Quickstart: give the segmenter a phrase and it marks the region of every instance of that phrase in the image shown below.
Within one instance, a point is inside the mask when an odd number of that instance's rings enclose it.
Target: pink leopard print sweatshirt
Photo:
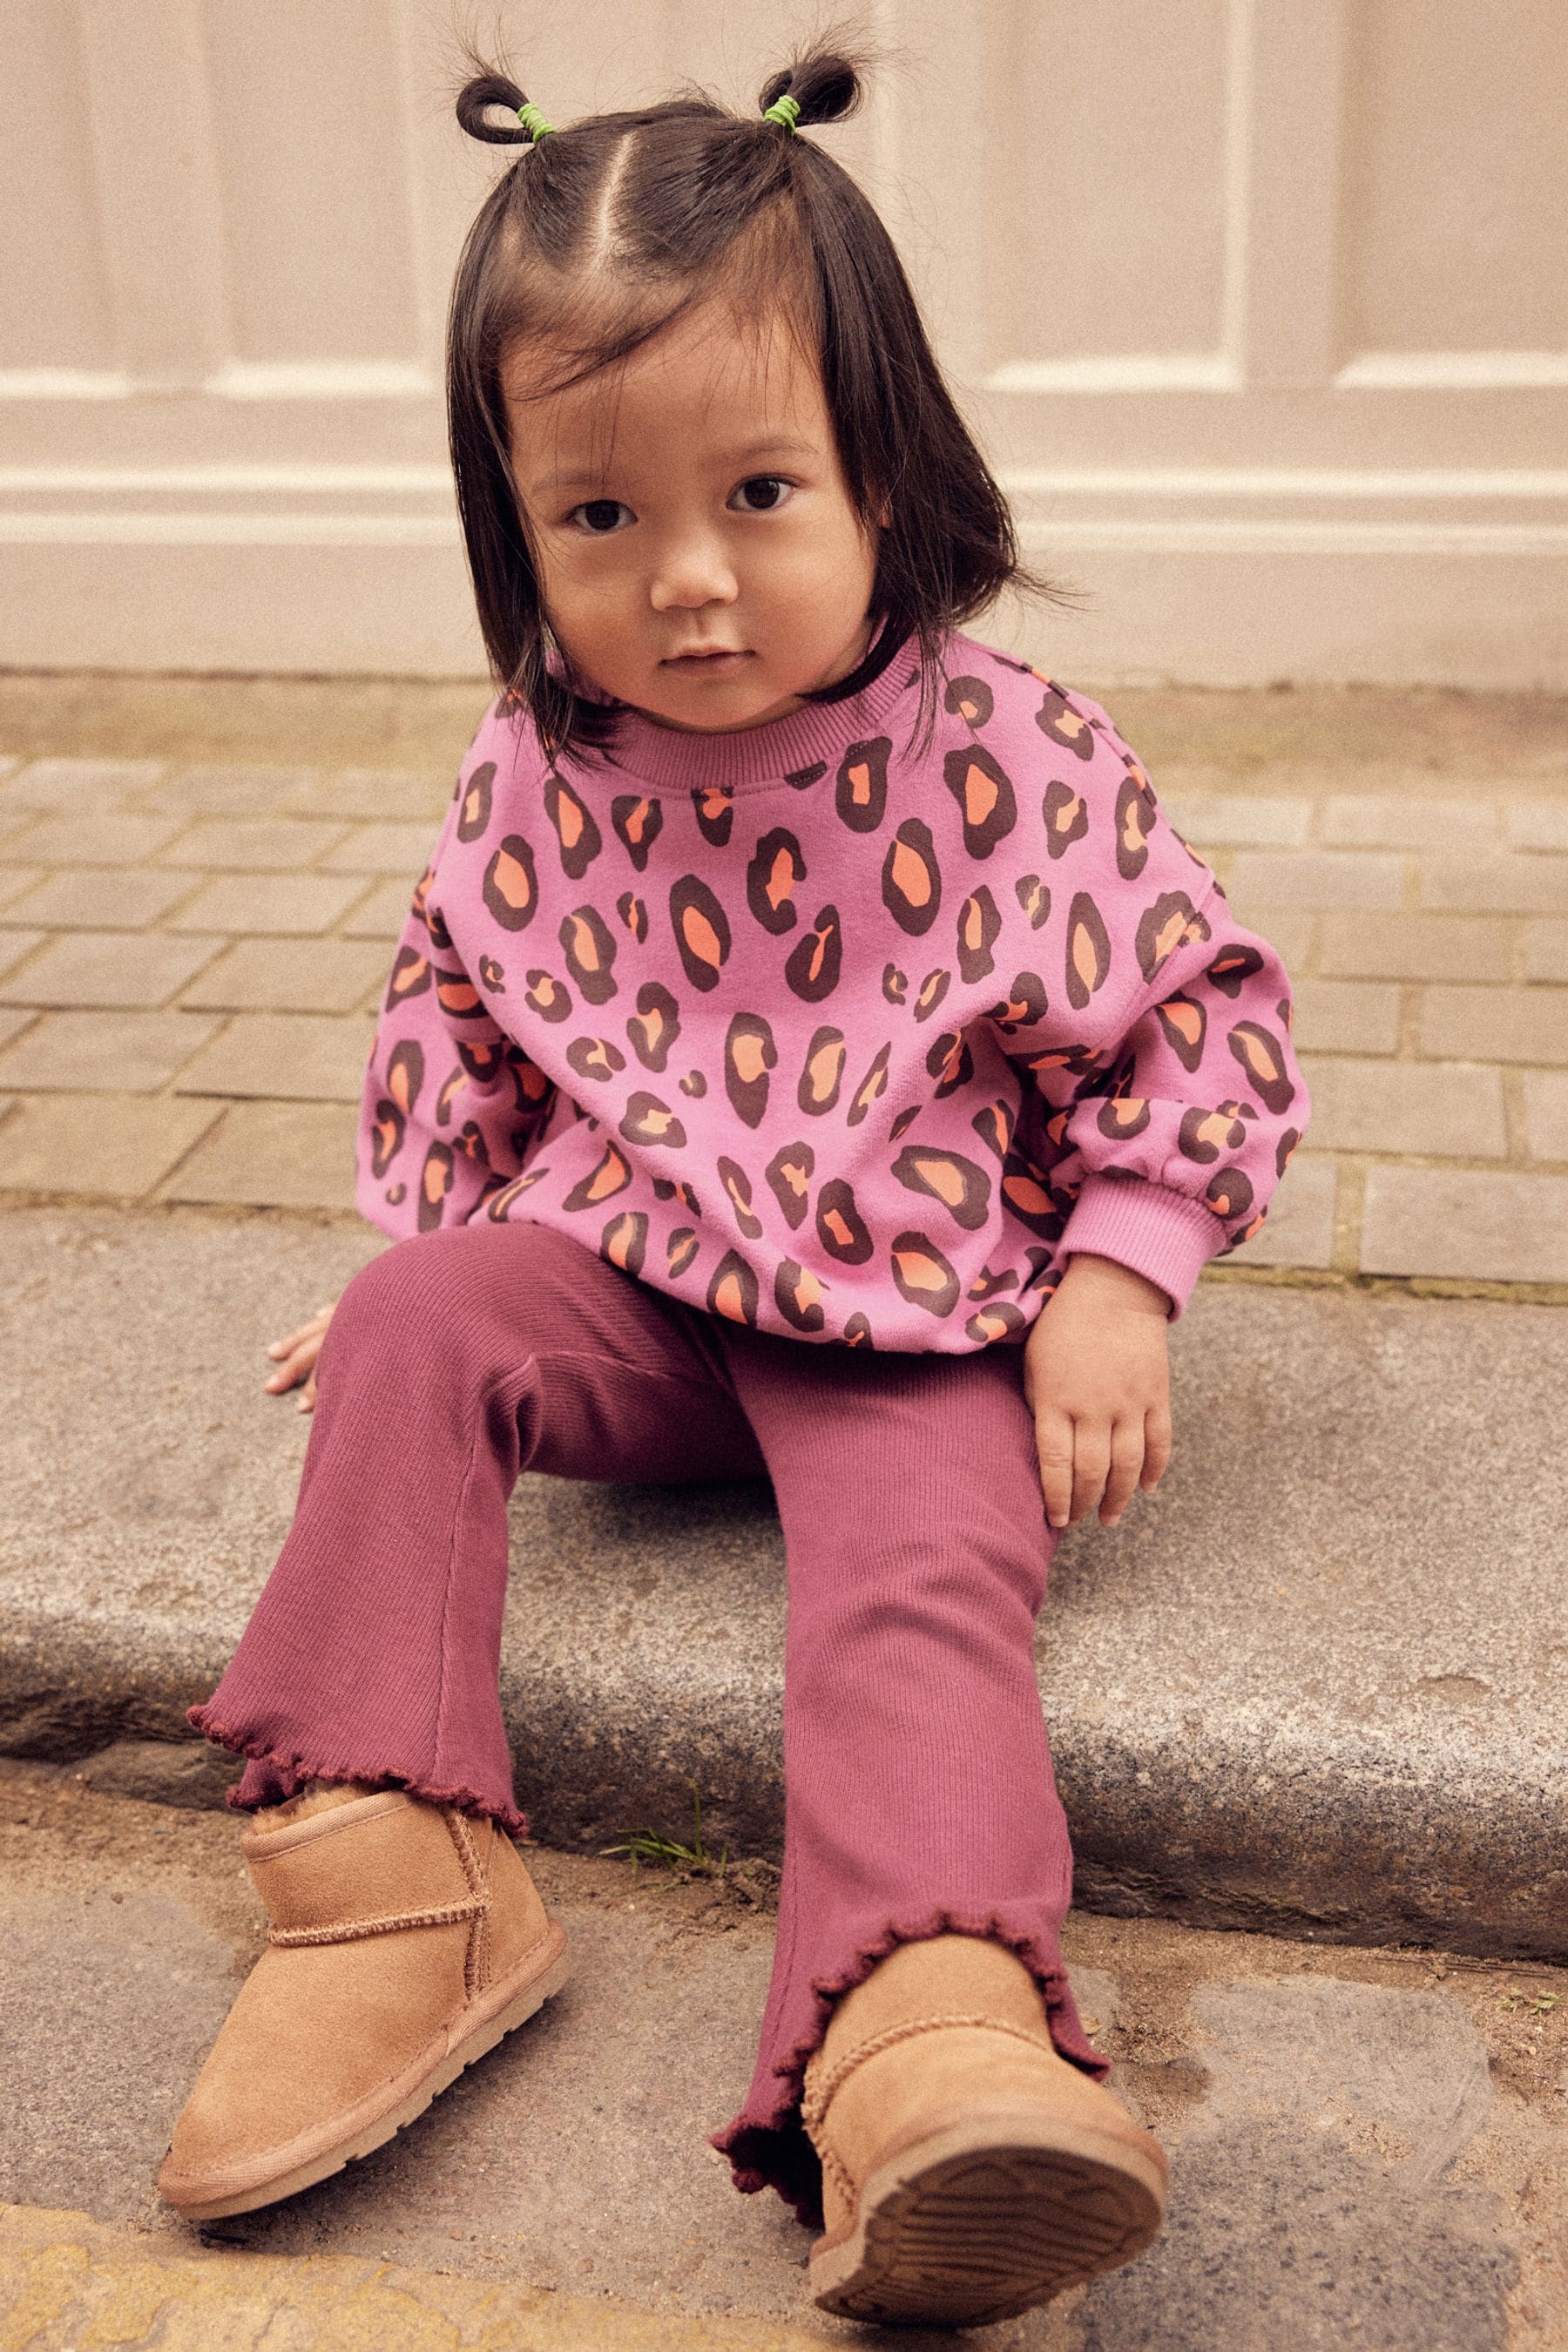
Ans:
[[[948,639],[930,746],[910,750],[920,694],[912,646],[861,694],[735,733],[693,736],[624,713],[611,753],[551,766],[526,716],[494,706],[478,730],[401,936],[364,1081],[356,1195],[364,1216],[396,1239],[478,1218],[537,1220],[685,1302],[777,1334],[894,1350],[959,1353],[1021,1337],[1077,1250],[1117,1259],[1164,1287],[1179,1318],[1203,1265],[1254,1234],[1310,1112],[1291,1043],[1290,983],[1273,948],[1233,920],[1218,880],[1164,817],[1144,772],[1100,707],[973,639]]]

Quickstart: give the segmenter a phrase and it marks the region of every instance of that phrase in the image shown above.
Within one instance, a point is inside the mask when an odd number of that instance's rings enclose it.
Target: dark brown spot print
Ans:
[[[1033,929],[1040,929],[1048,919],[1051,904],[1051,891],[1037,875],[1031,874],[1021,877],[1015,886],[1016,898]]]
[[[662,1202],[676,1201],[692,1216],[700,1218],[701,1213],[697,1198],[691,1187],[682,1180],[673,1180],[666,1177],[653,1176],[650,1181],[655,1198]]]
[[[882,977],[882,991],[885,998],[890,1004],[900,1005],[905,1002],[908,985],[907,975],[890,961],[885,968]]]
[[[558,935],[570,973],[585,1002],[597,1007],[617,993],[613,971],[617,947],[605,924],[594,908],[584,905],[563,918]]]
[[[785,981],[795,994],[810,1003],[823,1001],[836,990],[840,977],[843,940],[837,909],[830,905],[820,909],[812,927],[805,933],[786,961],[784,971]]]
[[[1238,1150],[1246,1141],[1247,1130],[1242,1115],[1243,1107],[1236,1102],[1225,1102],[1212,1109],[1200,1106],[1190,1107],[1184,1115],[1178,1136],[1178,1147],[1184,1155],[1200,1164],[1213,1164],[1224,1150]]]
[[[451,950],[453,944],[452,936],[438,907],[431,905],[425,909],[426,927],[432,947],[438,950]]]
[[[1109,977],[1112,952],[1108,931],[1094,898],[1087,892],[1078,892],[1071,902],[1065,960],[1068,999],[1074,1011],[1083,1011]]]
[[[992,1180],[978,1164],[952,1150],[931,1147],[906,1146],[893,1164],[891,1173],[907,1189],[940,1202],[963,1230],[974,1231],[984,1225],[989,1213]]]
[[[1093,737],[1089,722],[1070,709],[1059,690],[1053,688],[1047,693],[1036,716],[1036,723],[1050,739],[1086,761],[1093,755]]]
[[[624,1211],[610,1220],[604,1227],[598,1253],[605,1261],[634,1277],[641,1275],[648,1232],[648,1218],[644,1212]]]
[[[873,1241],[856,1204],[852,1187],[846,1180],[835,1179],[821,1186],[816,1205],[816,1228],[819,1241],[828,1255],[840,1263],[855,1265],[865,1264],[873,1255]]]
[[[822,1330],[826,1320],[821,1301],[825,1288],[817,1277],[791,1258],[780,1262],[774,1279],[774,1301],[779,1312],[795,1330],[811,1335]]]
[[[505,968],[488,953],[481,953],[479,961],[479,975],[481,985],[489,992],[497,993],[505,992]]]
[[[1226,1167],[1217,1170],[1210,1176],[1203,1196],[1205,1202],[1216,1215],[1227,1221],[1246,1214],[1251,1208],[1254,1197],[1253,1187],[1245,1173],[1237,1167]]]
[[[902,1298],[939,1318],[947,1316],[959,1302],[960,1281],[951,1263],[922,1232],[910,1231],[896,1235],[891,1249],[891,1265],[895,1284]]]
[[[648,919],[646,902],[633,892],[627,891],[616,899],[616,912],[624,926],[636,942],[641,944],[646,940],[648,929]]]
[[[437,1000],[445,1014],[455,1020],[482,1019],[488,1021],[491,1019],[472,981],[462,971],[449,972],[436,969],[433,973]]]
[[[605,1084],[626,1066],[624,1055],[607,1039],[574,1038],[566,1048],[566,1061],[578,1076]]]
[[[733,786],[721,785],[697,789],[690,795],[699,828],[704,838],[713,846],[721,848],[728,845],[733,824]]]
[[[496,770],[495,761],[484,761],[475,768],[466,780],[459,782],[460,808],[456,828],[457,838],[465,845],[480,837],[488,827],[490,814],[492,789]]]
[[[761,1237],[763,1229],[754,1212],[750,1181],[737,1164],[726,1157],[721,1156],[717,1162],[717,1171],[738,1227],[743,1237],[752,1241]]]
[[[1179,992],[1153,1009],[1165,1040],[1189,1074],[1196,1071],[1203,1058],[1207,1026],[1206,1014],[1202,1003]]]
[[[1136,938],[1136,954],[1145,982],[1151,982],[1172,953],[1184,945],[1209,939],[1210,927],[1184,892],[1163,892],[1140,919]]]
[[[407,946],[398,949],[390,975],[384,1010],[389,1012],[404,1002],[430,989],[433,984],[431,965],[429,960]]]
[[[862,1348],[869,1351],[875,1350],[871,1325],[862,1311],[856,1311],[846,1321],[842,1336],[845,1346]]]
[[[1054,860],[1060,858],[1070,845],[1084,837],[1089,828],[1087,801],[1065,782],[1054,781],[1047,785],[1043,803],[1043,814],[1048,856]]]
[[[863,1121],[875,1104],[886,1091],[891,1047],[889,1043],[882,1045],[855,1092],[847,1114],[846,1126],[855,1127]]]
[[[985,1266],[969,1286],[966,1297],[974,1301],[984,1301],[1003,1291],[1016,1288],[1019,1283],[1019,1276],[1016,1269],[1009,1268],[997,1272]]]
[[[698,1234],[690,1227],[679,1227],[671,1232],[667,1242],[667,1271],[670,1278],[678,1278],[689,1270],[698,1255],[700,1245]]]
[[[826,773],[826,762],[818,761],[802,769],[786,773],[784,782],[796,790],[806,790]]]
[[[1204,972],[1204,977],[1234,1003],[1254,971],[1262,971],[1262,957],[1256,948],[1249,948],[1237,939],[1231,939]]]
[[[484,904],[494,919],[505,929],[513,932],[525,928],[537,912],[538,901],[536,869],[531,846],[521,835],[505,835],[488,863],[481,887]]]
[[[892,744],[888,737],[851,743],[847,749],[837,773],[836,805],[838,817],[852,831],[862,834],[873,832],[882,824],[886,809],[889,758]]]
[[[626,1114],[619,1125],[620,1135],[634,1144],[674,1150],[685,1149],[688,1135],[680,1119],[669,1107],[650,1092],[637,1090],[630,1095]]]
[[[1020,1295],[1037,1289],[1044,1291],[1054,1288],[1064,1269],[1054,1265],[1055,1251],[1029,1245],[1024,1254],[1030,1270]]]
[[[630,858],[636,871],[640,874],[646,870],[653,845],[662,829],[663,813],[658,799],[621,794],[612,801],[611,814],[612,825]]]
[[[730,1024],[724,1048],[724,1076],[727,1097],[740,1119],[753,1129],[760,1125],[766,1110],[770,1084],[769,1073],[776,1066],[777,1054],[770,1024],[759,1014],[737,1012]]]
[[[594,816],[574,791],[560,776],[552,772],[544,782],[544,799],[547,813],[557,836],[563,873],[574,882],[581,879],[602,848],[602,836]]]
[[[961,977],[965,985],[972,985],[989,975],[995,966],[992,950],[1001,929],[1001,919],[991,893],[984,885],[967,898],[960,910],[957,927],[957,955]]]
[[[973,1056],[967,1041],[962,1033],[949,1032],[939,1035],[929,1051],[926,1061],[927,1072],[937,1081],[932,1099],[941,1100],[967,1085],[973,1076]]]
[[[1026,1027],[1034,1025],[1045,1018],[1048,1006],[1045,984],[1038,975],[1030,971],[1020,971],[1015,976],[1006,999],[990,1009],[987,1017],[1003,1034],[1011,1036]]]
[[[422,1234],[437,1229],[441,1223],[442,1207],[452,1188],[454,1178],[455,1156],[451,1147],[440,1141],[433,1141],[427,1149],[420,1177],[417,1229]]]
[[[990,688],[978,678],[965,676],[950,680],[943,696],[944,708],[949,713],[960,715],[972,727],[984,727],[989,720],[994,711],[994,698]]]
[[[517,1197],[541,1181],[549,1171],[545,1163],[537,1163],[525,1172],[502,1184],[500,1190],[489,1195],[484,1205],[484,1213],[488,1221],[500,1223],[506,1222],[510,1206]]]
[[[465,1072],[459,1067],[451,1071],[437,1091],[434,1104],[435,1123],[445,1128],[449,1122],[454,1101],[466,1088],[468,1082]]]
[[[907,1133],[919,1116],[923,1105],[917,1103],[908,1107],[897,1116],[889,1129],[889,1142],[897,1143]]]
[[[1240,1064],[1252,1087],[1270,1113],[1281,1114],[1294,1099],[1296,1089],[1286,1073],[1284,1051],[1281,1042],[1259,1024],[1244,1021],[1229,1028],[1227,1041],[1230,1051]]]
[[[660,982],[645,982],[637,992],[637,1014],[627,1019],[626,1029],[634,1051],[644,1066],[658,1075],[665,1072],[670,1050],[681,1032],[677,1000]]]
[[[794,928],[799,917],[793,895],[806,877],[806,868],[797,838],[785,828],[776,827],[761,836],[746,871],[746,901],[754,919],[769,932],[777,937]]]
[[[512,1083],[515,1106],[520,1114],[528,1114],[537,1110],[551,1097],[553,1084],[537,1064],[516,1049],[509,1048],[507,1061]],[[459,1045],[459,1057],[467,1059],[466,1049]]]
[[[846,1062],[846,1045],[843,1034],[831,1027],[817,1028],[809,1045],[797,1092],[798,1107],[809,1116],[821,1116],[832,1110],[837,1100]]]
[[[573,999],[564,985],[542,969],[534,969],[526,973],[525,1002],[540,1018],[550,1024],[558,1024],[569,1018],[573,1010]]]
[[[679,1089],[691,1099],[705,1097],[707,1090],[707,1079],[701,1071],[693,1069],[678,1081]]]
[[[1050,1193],[1043,1171],[1019,1153],[1012,1152],[1005,1162],[1000,1192],[1004,1207],[1029,1231],[1047,1242],[1058,1239],[1066,1223]]]
[[[1000,1160],[1005,1160],[1012,1143],[1015,1125],[1015,1114],[1011,1106],[1001,1098],[987,1105],[974,1116],[971,1123],[973,1129],[986,1146]]]
[[[1019,1307],[1010,1302],[997,1301],[980,1308],[965,1324],[966,1334],[979,1348],[1005,1341],[1023,1332],[1026,1326],[1026,1319]]]
[[[1292,1129],[1284,1131],[1279,1139],[1276,1150],[1276,1167],[1277,1178],[1282,1176],[1301,1139],[1300,1132]]]
[[[1137,880],[1148,860],[1147,842],[1154,827],[1155,813],[1151,798],[1131,775],[1124,776],[1119,787],[1115,816],[1118,870],[1123,881]]]
[[[708,1310],[733,1322],[755,1328],[757,1320],[759,1288],[755,1273],[737,1251],[730,1250],[723,1255],[709,1285],[707,1297]]]
[[[406,1133],[406,1118],[404,1111],[390,1098],[384,1097],[377,1101],[372,1125],[372,1175],[378,1179],[384,1175],[401,1148]]]
[[[1129,1139],[1144,1131],[1151,1125],[1152,1112],[1148,1099],[1130,1095],[1105,1099],[1101,1103],[1095,1120],[1099,1131],[1112,1140]]]
[[[765,1180],[777,1201],[791,1232],[797,1231],[805,1221],[808,1207],[809,1185],[815,1168],[815,1156],[809,1145],[802,1141],[782,1147],[765,1169]]]
[[[688,875],[676,881],[670,892],[670,917],[682,964],[690,983],[706,993],[716,986],[731,950],[731,937],[728,919],[718,898],[708,886],[695,876]]]
[[[937,1010],[947,994],[952,978],[951,971],[939,969],[927,974],[918,989],[910,1008],[916,1022],[924,1022]]]
[[[960,748],[946,754],[943,766],[944,780],[962,813],[964,847],[973,858],[986,858],[1016,824],[1016,802],[1010,779],[992,753],[979,745]]]
[[[882,871],[882,900],[901,928],[911,936],[921,936],[932,926],[940,909],[942,887],[931,829],[920,819],[909,819],[900,825],[889,847]]]
[[[562,1207],[569,1213],[593,1208],[614,1197],[627,1187],[632,1181],[630,1165],[615,1144],[607,1144],[598,1162],[564,1197]]]
[[[394,1048],[387,1064],[386,1090],[393,1102],[402,1112],[411,1115],[416,1106],[425,1078],[425,1055],[416,1040],[403,1040]]]

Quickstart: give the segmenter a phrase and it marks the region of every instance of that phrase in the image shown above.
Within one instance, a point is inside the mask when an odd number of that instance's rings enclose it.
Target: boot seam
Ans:
[[[901,2041],[931,2030],[953,2027],[978,2028],[1005,2034],[1058,2056],[1054,2044],[1047,2036],[1007,2021],[973,2012],[961,2013],[931,2013],[919,2018],[901,2021],[853,2046],[802,2089],[801,2117],[809,2132],[823,2123],[833,2095],[861,2063]]]

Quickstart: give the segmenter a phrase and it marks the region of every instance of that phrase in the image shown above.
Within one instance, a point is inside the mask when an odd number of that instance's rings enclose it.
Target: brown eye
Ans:
[[[738,486],[733,497],[742,511],[758,513],[773,511],[785,502],[795,486],[782,478],[771,475],[760,475],[747,479]]]
[[[579,522],[582,529],[591,535],[609,535],[620,527],[620,519],[624,516],[630,518],[630,510],[621,501],[606,499],[598,499],[584,502],[573,509],[568,520]]]

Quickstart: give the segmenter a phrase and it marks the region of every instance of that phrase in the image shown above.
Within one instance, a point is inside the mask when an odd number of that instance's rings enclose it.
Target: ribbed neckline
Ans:
[[[689,732],[659,726],[628,707],[620,709],[613,742],[590,759],[608,758],[616,770],[656,785],[697,790],[780,782],[820,761],[833,762],[852,743],[883,731],[897,704],[919,687],[917,640],[910,636],[882,672],[858,693],[837,702],[803,705],[797,711],[752,728],[714,733]]]

